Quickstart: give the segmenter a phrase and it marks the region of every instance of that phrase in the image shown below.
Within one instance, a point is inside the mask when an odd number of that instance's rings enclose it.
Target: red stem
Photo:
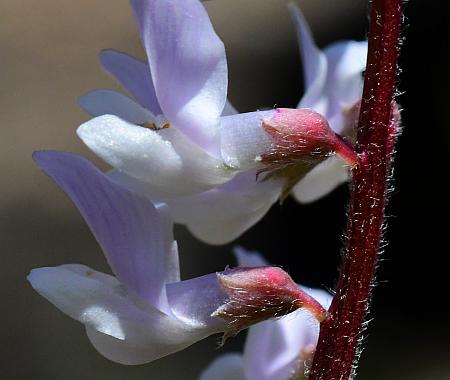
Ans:
[[[387,192],[387,187],[397,123],[391,112],[396,84],[397,64],[402,12],[401,7],[401,0],[373,0],[372,4],[369,37],[368,61],[359,121],[356,150],[359,156],[358,166],[353,169],[353,176],[346,244],[343,254],[343,261],[335,296],[331,305],[327,319],[322,324],[318,343],[308,380],[345,380],[354,377],[362,335],[369,306],[382,235]]]

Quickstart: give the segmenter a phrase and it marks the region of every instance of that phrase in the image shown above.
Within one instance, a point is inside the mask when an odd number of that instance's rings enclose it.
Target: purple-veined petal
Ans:
[[[210,331],[193,329],[178,320],[163,313],[149,304],[139,304],[137,300],[124,289],[115,278],[95,271],[85,266],[73,264],[56,267],[33,269],[28,278],[34,289],[69,316],[85,324],[89,337],[96,348],[100,353],[111,360],[124,364],[143,364],[180,350],[209,335]]]
[[[165,200],[169,206],[172,217],[176,223],[186,224],[190,231],[199,239],[211,244],[225,244],[235,239],[260,220],[279,197],[282,185],[279,181],[272,179],[261,182],[256,182],[256,172],[247,172],[238,175],[226,184],[206,192],[190,196],[173,198]]]
[[[117,116],[131,123],[139,125],[151,121],[156,120],[156,117],[146,109],[141,106],[126,96],[111,90],[95,90],[79,98],[79,103],[82,108],[93,116],[95,117],[109,114]]]
[[[127,55],[127,54],[112,50],[103,50],[100,55],[100,59],[103,66],[110,74],[118,80],[143,107],[147,109],[155,115],[162,114],[156,96],[155,91],[150,72],[150,68],[148,64]],[[232,115],[238,113],[235,107],[227,100],[222,112],[222,116]],[[114,112],[107,112],[99,113],[97,112],[96,116],[103,114],[113,114],[123,118],[121,115]],[[84,109],[93,114],[95,114],[84,107]],[[126,118],[129,122],[133,121]]]
[[[113,167],[135,178],[150,184],[153,193],[161,196],[184,195],[207,190],[225,182],[232,178],[236,174],[227,168],[221,160],[215,159],[193,143],[181,133],[174,128],[168,128],[156,130],[135,125],[113,115],[105,115],[93,119],[80,126],[77,131],[78,135],[90,149]]]
[[[296,200],[302,203],[308,203],[313,202],[323,197],[340,185],[347,182],[349,178],[349,167],[343,162],[341,158],[337,156],[333,156],[318,165],[314,168],[293,188],[292,193]]]
[[[158,211],[148,199],[133,193],[114,182],[96,168],[87,160],[77,155],[60,152],[42,152],[34,152],[33,158],[44,172],[49,175],[72,200],[80,211],[100,245],[113,271],[124,286],[156,307],[168,311],[165,285],[168,275],[172,280],[173,276],[169,269],[174,267],[177,252],[173,248],[173,238],[171,224],[167,218],[165,210]]]
[[[220,157],[218,131],[219,119],[226,101],[228,80],[225,50],[222,42],[215,32],[206,11],[201,3],[196,0],[131,0],[132,5],[148,58],[156,93],[161,109],[171,124],[178,128],[195,142],[210,153]]]
[[[110,74],[144,107],[156,115],[162,114],[156,95],[150,70],[149,65],[126,54],[112,50],[105,50],[100,53],[100,61],[105,70]]]
[[[310,29],[303,15],[297,5],[289,2],[288,7],[295,25],[299,42],[305,85],[305,92],[297,108],[311,108],[317,112],[324,114],[327,104],[326,98],[322,95],[325,86],[327,75],[327,60],[325,54],[316,46]]]
[[[199,380],[248,380],[245,375],[244,370],[242,355],[237,353],[229,353],[220,356],[213,361],[202,373]]]

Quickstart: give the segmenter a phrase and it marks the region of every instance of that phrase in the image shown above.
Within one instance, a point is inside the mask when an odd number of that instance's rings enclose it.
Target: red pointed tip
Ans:
[[[358,156],[357,154],[351,145],[341,137],[338,135],[336,135],[336,143],[335,150],[337,155],[340,156],[353,170],[358,164]]]
[[[321,323],[327,318],[328,314],[327,310],[315,299],[304,292],[301,292],[301,297],[298,298],[299,308],[303,307],[305,309],[309,311],[316,319],[319,323]]]

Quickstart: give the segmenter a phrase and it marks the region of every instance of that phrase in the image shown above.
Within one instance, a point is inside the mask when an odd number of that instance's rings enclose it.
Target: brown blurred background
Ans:
[[[105,168],[77,139],[74,129],[89,117],[77,107],[77,97],[95,88],[119,88],[100,68],[96,56],[102,48],[114,48],[144,58],[128,1],[89,0],[0,0],[0,165],[2,185],[0,189],[1,305],[1,379],[133,379],[194,380],[214,356],[224,351],[241,349],[244,335],[229,341],[224,349],[216,350],[215,338],[208,339],[183,352],[144,366],[128,367],[112,363],[97,354],[86,338],[82,326],[65,316],[31,290],[25,278],[31,268],[73,262],[84,263],[100,270],[107,270],[100,250],[72,204],[32,163],[31,151],[44,148],[79,152]],[[360,379],[437,379],[450,379],[450,322],[446,310],[449,258],[447,231],[450,206],[446,182],[450,160],[450,122],[448,112],[449,61],[447,55],[450,50],[448,24],[442,11],[443,1],[410,0],[406,9],[408,18],[402,57],[401,102],[404,108],[405,132],[400,141],[396,167],[396,189],[391,198],[389,240],[380,272],[369,335],[360,368]],[[229,97],[241,112],[265,106],[295,106],[302,93],[302,79],[294,31],[283,0],[213,0],[206,3],[216,29],[226,44],[229,61],[230,81]],[[248,248],[260,250],[273,262],[284,266],[297,281],[313,286],[332,287],[335,281],[341,232],[344,228],[347,191],[344,187],[316,204],[302,207],[290,200],[281,208],[276,206],[261,223],[237,242]],[[321,47],[338,39],[363,39],[366,32],[366,0],[304,0],[299,2]],[[184,278],[219,270],[232,263],[231,247],[209,247],[194,240],[183,228],[176,228],[181,250]]]

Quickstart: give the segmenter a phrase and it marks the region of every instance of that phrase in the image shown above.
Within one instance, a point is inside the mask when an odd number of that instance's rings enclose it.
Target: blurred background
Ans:
[[[0,0],[0,167],[2,184],[0,188],[0,246],[1,316],[0,372],[3,379],[125,379],[194,380],[214,356],[224,352],[241,350],[245,333],[230,341],[219,351],[214,336],[180,353],[143,366],[127,367],[110,362],[98,354],[87,340],[82,325],[65,316],[33,291],[25,280],[31,268],[73,262],[86,264],[98,270],[108,270],[98,246],[72,204],[32,162],[31,151],[46,148],[77,152],[88,157],[104,168],[76,137],[75,128],[89,117],[77,105],[77,97],[95,88],[119,88],[100,68],[96,56],[102,48],[113,48],[144,58],[128,1],[94,0],[27,0]],[[442,10],[445,1],[410,0],[405,6],[407,18],[401,60],[400,102],[403,107],[404,132],[399,142],[395,170],[395,189],[390,198],[388,244],[382,256],[369,329],[359,371],[359,379],[407,380],[424,379],[439,380],[450,379],[450,318],[447,312],[449,253],[448,235],[450,202],[447,180],[450,160],[449,79],[449,33],[447,15]],[[226,44],[230,71],[229,98],[241,112],[272,106],[294,107],[302,94],[302,77],[294,31],[283,0],[215,0],[205,3],[216,29]],[[332,288],[336,280],[341,237],[344,227],[348,189],[344,186],[313,205],[301,206],[289,199],[283,207],[275,206],[262,222],[238,240],[239,245],[262,252],[272,263],[284,266],[297,282],[316,287]],[[310,24],[320,47],[340,39],[363,39],[367,31],[367,0],[304,0],[298,2]],[[187,278],[222,269],[228,264],[234,265],[230,246],[211,247],[195,240],[181,227],[175,231],[180,244],[183,277]]]

